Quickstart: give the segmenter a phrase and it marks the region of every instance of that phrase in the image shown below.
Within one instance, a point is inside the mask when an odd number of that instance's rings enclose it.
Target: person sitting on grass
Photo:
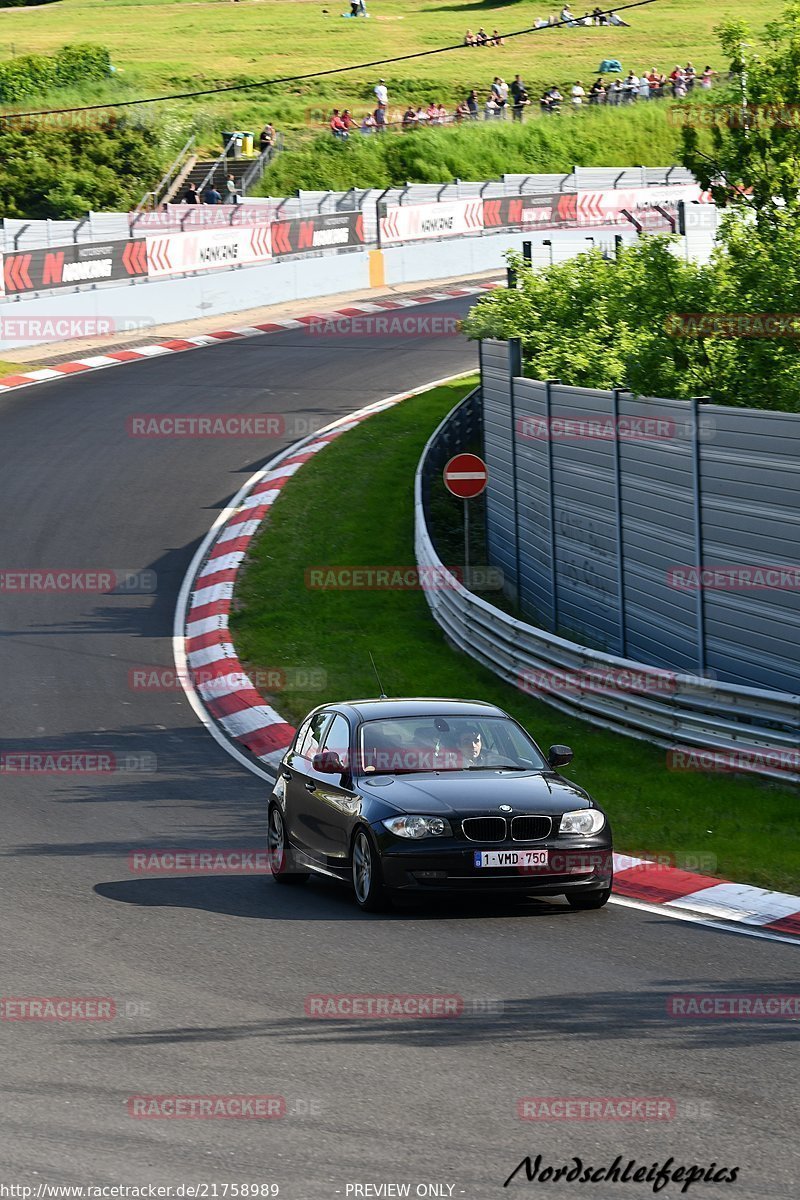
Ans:
[[[490,44],[497,46],[502,46],[504,43],[504,38],[502,37],[497,29],[495,29],[490,40]]]
[[[565,4],[561,11],[560,17],[560,21],[568,26],[577,27],[578,23],[569,9],[568,5]]]
[[[485,46],[488,44],[489,40],[488,36],[483,28],[481,26],[475,36],[475,46]]]
[[[468,29],[464,37],[464,46],[476,46],[476,39],[474,34]]]
[[[621,27],[629,27],[629,23],[621,19],[616,13],[612,11],[608,15],[608,21],[609,25]]]

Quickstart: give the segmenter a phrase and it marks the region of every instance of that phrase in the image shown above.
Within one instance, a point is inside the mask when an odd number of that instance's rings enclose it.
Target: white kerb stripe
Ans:
[[[276,723],[283,723],[283,718],[272,709],[267,706],[259,706],[244,710],[244,711],[219,718],[220,723],[226,731],[233,737],[239,737]]]
[[[651,860],[642,859],[637,857],[613,853],[613,862],[614,872],[617,873],[643,865],[648,864]]]
[[[230,599],[233,594],[234,581],[229,581],[200,588],[193,593],[191,608],[200,607],[217,601]]]
[[[228,618],[227,614],[220,614],[218,615],[204,618],[198,621],[188,623],[186,629],[186,637],[191,638],[222,630],[228,628]]]
[[[236,551],[218,555],[209,559],[206,565],[197,577],[200,578],[220,572],[238,567],[245,557],[245,551]]]
[[[227,526],[217,541],[217,545],[221,545],[231,540],[234,540],[239,537],[249,537],[253,535],[259,527],[261,521],[255,520],[251,520],[240,523]]]
[[[192,669],[212,664],[226,658],[236,658],[234,647],[229,643],[222,643],[189,653],[187,657],[187,663]]]
[[[800,909],[800,899],[795,896],[737,883],[721,883],[715,886],[692,893],[667,903],[672,907],[687,908],[714,916],[737,920],[750,925],[763,925],[797,913]]]
[[[221,676],[198,685],[198,690],[205,700],[211,700],[240,691],[253,688],[252,680],[241,670],[232,670],[229,674]]]

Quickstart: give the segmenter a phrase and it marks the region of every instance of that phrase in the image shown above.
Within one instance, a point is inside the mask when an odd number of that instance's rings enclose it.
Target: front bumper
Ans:
[[[562,894],[568,891],[604,890],[611,886],[613,875],[612,845],[609,838],[590,838],[564,844],[564,838],[532,843],[507,842],[484,845],[454,838],[422,839],[417,843],[388,834],[382,826],[373,829],[381,854],[384,883],[388,889],[399,891],[515,892],[519,893]],[[474,864],[474,851],[487,850],[549,850],[548,868],[518,867],[477,868]]]

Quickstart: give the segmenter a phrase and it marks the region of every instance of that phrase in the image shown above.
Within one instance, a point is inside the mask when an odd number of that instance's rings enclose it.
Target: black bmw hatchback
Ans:
[[[358,905],[365,911],[379,911],[393,895],[440,892],[518,892],[545,895],[562,894],[575,909],[598,909],[608,901],[612,883],[612,839],[608,818],[585,791],[557,773],[573,756],[568,746],[551,746],[546,756],[517,722],[493,705],[470,701],[384,698],[325,705],[313,711],[302,723],[280,765],[268,815],[268,858],[275,883],[300,884],[314,871],[351,883]]]

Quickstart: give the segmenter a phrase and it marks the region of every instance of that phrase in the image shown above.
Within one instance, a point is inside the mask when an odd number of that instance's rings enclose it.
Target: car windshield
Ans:
[[[546,764],[536,746],[514,722],[505,717],[493,716],[478,718],[460,715],[427,715],[367,721],[361,726],[359,750],[360,770],[364,773],[390,774],[474,770],[484,769],[543,770]]]

